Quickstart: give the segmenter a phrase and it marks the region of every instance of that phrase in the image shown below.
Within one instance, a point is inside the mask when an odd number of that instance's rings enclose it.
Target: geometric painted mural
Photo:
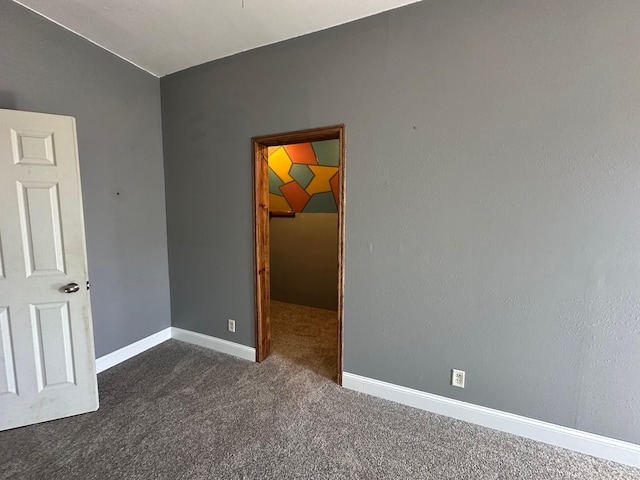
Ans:
[[[268,148],[269,182],[269,211],[274,212],[319,213],[337,213],[339,181],[338,171],[339,159],[339,139],[287,145]]]

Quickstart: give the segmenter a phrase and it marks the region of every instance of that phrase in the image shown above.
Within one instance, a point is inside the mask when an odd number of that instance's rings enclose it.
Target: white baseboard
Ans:
[[[174,327],[170,327],[163,330],[124,347],[111,353],[96,359],[96,373],[100,373],[139,354],[172,338],[189,343],[197,345],[231,355],[250,361],[255,361],[255,349],[250,347],[214,337]]]
[[[417,408],[532,439],[538,441],[636,467],[640,467],[640,445],[545,422],[420,391],[384,382],[350,373],[343,372],[343,387]],[[174,327],[170,327],[97,359],[95,366],[98,374],[171,338],[197,345],[251,361],[255,361],[255,349],[247,346],[210,336]]]
[[[171,338],[207,348],[223,353],[235,356],[245,360],[256,361],[256,353],[254,348],[203,334],[182,329],[176,327],[172,327]]]
[[[96,373],[100,373],[139,354],[171,338],[171,329],[170,327],[142,339],[138,341],[106,355],[96,359]]]
[[[417,408],[484,426],[586,454],[640,468],[640,445],[586,432],[468,403],[396,385],[349,373],[343,372],[343,387]]]

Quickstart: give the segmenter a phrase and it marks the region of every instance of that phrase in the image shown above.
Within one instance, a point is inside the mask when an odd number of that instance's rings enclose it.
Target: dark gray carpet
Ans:
[[[271,350],[296,364],[331,380],[337,381],[338,367],[338,320],[336,311],[322,309],[272,300],[270,304],[271,336]]]
[[[171,340],[99,375],[101,406],[98,412],[0,433],[0,478],[11,479],[408,479],[640,479],[640,470],[608,462],[345,390],[324,378],[276,355],[260,365]]]

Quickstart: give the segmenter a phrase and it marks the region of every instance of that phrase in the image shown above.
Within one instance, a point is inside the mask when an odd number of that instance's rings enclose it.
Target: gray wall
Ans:
[[[279,217],[272,218],[269,223],[270,237],[270,290],[272,299],[301,305],[332,310],[337,310],[338,261],[338,221],[337,214],[325,213],[297,213],[295,218]]]
[[[159,80],[98,47],[9,1],[0,3],[0,107],[75,116],[77,123],[81,176],[84,204],[96,354],[101,356],[170,326],[169,286],[168,277]]]
[[[162,92],[173,313],[176,325],[254,345],[251,165],[251,136],[340,123],[346,123],[346,242],[345,371],[640,444],[640,189],[640,1],[541,1],[429,0],[347,25],[210,63],[161,79]],[[448,386],[451,367],[467,370],[466,389]],[[237,318],[240,332],[234,337],[225,332],[226,315]]]

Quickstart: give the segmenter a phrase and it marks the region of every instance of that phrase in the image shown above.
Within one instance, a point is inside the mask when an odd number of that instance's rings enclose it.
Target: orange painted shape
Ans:
[[[280,186],[280,189],[287,201],[294,211],[300,213],[304,208],[308,202],[311,197],[297,182],[291,182]]]
[[[337,171],[336,173],[329,181],[335,202],[336,202],[336,206],[339,205],[338,196],[339,198],[339,174]]]
[[[293,163],[300,164],[317,165],[317,162],[314,150],[313,149],[311,143],[303,143],[301,144],[297,144],[285,145],[284,148]]]

